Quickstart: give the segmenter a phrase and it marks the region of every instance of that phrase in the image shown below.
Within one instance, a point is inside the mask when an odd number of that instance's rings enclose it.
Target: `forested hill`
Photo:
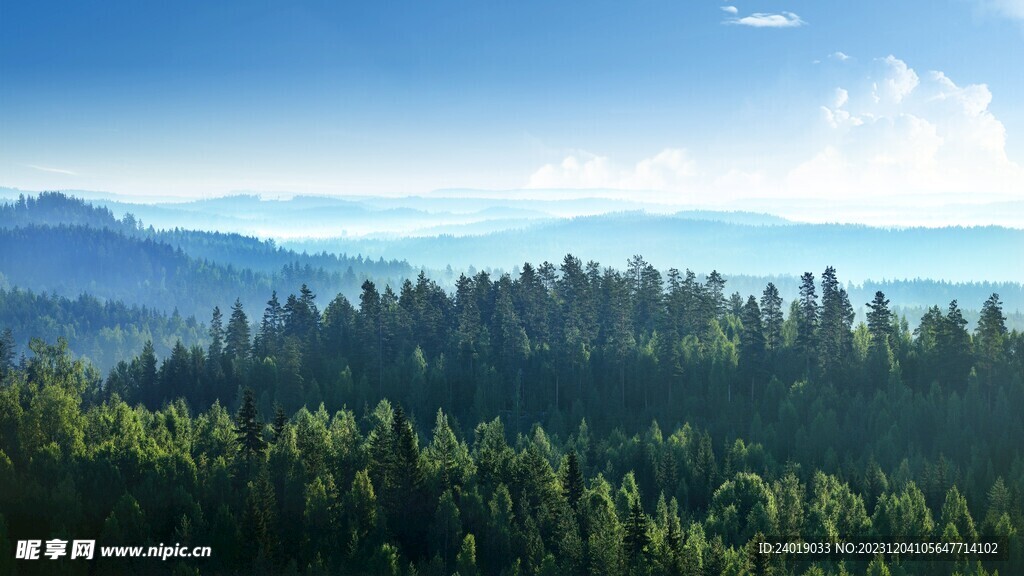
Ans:
[[[127,236],[117,231],[79,226],[31,226],[0,230],[0,287],[17,287],[72,297],[87,293],[106,300],[116,300],[169,312],[176,309],[183,315],[205,317],[213,305],[227,306],[237,298],[250,307],[260,307],[270,291],[305,283],[324,293],[356,293],[362,279],[350,270],[329,272],[309,266],[287,266],[273,274],[192,258],[182,250],[152,239]],[[401,277],[385,277],[380,282],[399,284]]]
[[[405,260],[371,260],[364,257],[322,253],[308,254],[280,247],[272,240],[264,240],[239,234],[194,230],[178,227],[170,229],[157,229],[142,222],[129,212],[118,220],[111,210],[59,192],[45,192],[35,196],[21,196],[18,200],[0,205],[0,228],[11,228],[28,226],[79,226],[116,231],[133,238],[149,239],[178,248],[193,258],[203,259],[219,264],[271,273],[280,272],[284,266],[317,268],[330,273],[336,272],[345,273],[351,268],[356,277],[391,278],[410,277],[416,274]]]
[[[1024,435],[1024,334],[1007,329],[998,295],[987,297],[979,325],[968,331],[957,302],[930,307],[919,329],[912,332],[893,316],[885,294],[874,295],[867,325],[854,325],[851,303],[835,269],[805,274],[788,312],[774,284],[738,300],[726,297],[723,277],[672,271],[665,277],[638,257],[624,270],[598,269],[568,255],[559,265],[524,266],[518,277],[462,276],[452,297],[423,275],[395,292],[364,282],[357,305],[340,296],[320,298],[308,289],[269,302],[256,323],[241,304],[212,316],[209,346],[176,346],[161,359],[150,345],[100,378],[57,346],[38,343],[20,367],[0,353],[0,550],[41,534],[87,534],[107,546],[172,542],[213,547],[212,559],[161,564],[160,573],[446,576],[452,575],[775,576],[982,576],[1024,573],[1024,465],[1020,440]],[[762,555],[756,545],[761,542],[995,543],[1001,555],[955,557]],[[111,561],[98,567],[114,573],[151,573],[150,564]],[[0,554],[0,573],[9,573],[12,554]],[[41,560],[25,573],[52,573]]]
[[[660,266],[763,276],[775,274],[798,275],[807,269],[817,269],[832,264],[845,271],[847,277],[855,282],[887,278],[926,278],[959,282],[982,281],[1024,281],[1024,267],[1013,264],[1024,261],[1024,230],[996,227],[969,227],[888,229],[856,225],[821,224],[753,225],[689,218],[684,215],[661,215],[633,212],[561,220],[482,235],[384,239],[345,238],[282,242],[286,246],[304,250],[358,253],[375,257],[391,258],[401,256],[426,267],[441,268],[449,264],[459,269],[483,263],[508,270],[524,261],[556,260],[566,253],[584,254],[604,262],[624,262],[634,254],[642,254]]]
[[[207,345],[207,327],[192,316],[183,317],[176,312],[168,314],[153,308],[130,306],[118,301],[102,301],[90,295],[82,295],[74,299],[48,294],[40,294],[25,290],[0,288],[0,329],[9,330],[15,357],[28,352],[28,344],[31,338],[39,338],[52,343],[64,337],[74,355],[84,357],[105,373],[119,361],[137,354],[147,342],[152,342],[156,354],[167,356],[179,340],[186,347]]]
[[[72,297],[87,293],[102,299],[122,301],[171,313],[174,309],[185,315],[206,316],[213,305],[228,306],[236,297],[249,306],[260,306],[268,289],[284,289],[303,282],[323,292],[342,293],[354,298],[362,281],[368,278],[394,285],[416,274],[407,262],[395,260],[387,261],[326,254],[309,255],[278,247],[273,242],[235,234],[176,229],[164,231],[145,226],[129,214],[118,220],[109,210],[60,193],[44,193],[36,197],[21,197],[15,202],[0,205],[0,288],[16,287]]]

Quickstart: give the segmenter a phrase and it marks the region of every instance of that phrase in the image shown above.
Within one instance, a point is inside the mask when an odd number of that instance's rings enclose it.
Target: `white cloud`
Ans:
[[[830,54],[829,58],[843,62],[847,61],[851,58],[850,56],[841,51],[837,51]]]
[[[546,164],[534,172],[529,179],[528,188],[642,190],[647,191],[674,192],[684,188],[695,174],[695,162],[684,149],[668,148],[649,158],[644,158],[631,167],[617,166],[608,157],[585,153],[568,154],[559,164]]]
[[[833,128],[838,128],[841,126],[855,126],[863,124],[863,120],[851,114],[848,110],[844,109],[849,99],[849,94],[847,90],[842,88],[836,88],[835,93],[834,100],[831,107],[825,106],[821,107],[828,123]]]
[[[887,68],[884,72],[884,76],[880,86],[877,81],[873,85],[873,98],[878,102],[898,104],[919,85],[919,76],[902,61],[890,55],[880,60]]]
[[[620,165],[608,157],[577,152],[535,171],[529,179],[529,188],[607,189],[632,190],[631,198],[701,205],[727,205],[748,210],[759,202],[769,210],[773,202],[805,202],[808,210],[802,217],[830,220],[846,218],[847,210],[862,222],[916,222],[921,205],[1024,200],[1024,168],[1006,154],[1006,129],[989,108],[993,96],[985,84],[960,85],[940,71],[918,73],[903,60],[890,56],[842,67],[843,80],[822,100],[819,117],[808,116],[805,122],[766,142],[747,156],[670,148],[633,164]],[[807,140],[789,142],[788,137],[814,127]],[[953,215],[946,222],[958,222]]]
[[[79,175],[75,172],[70,170],[29,164],[25,166],[36,170],[51,173],[69,175],[75,176]]]
[[[785,187],[800,195],[838,198],[891,196],[954,195],[963,200],[975,195],[1021,197],[1024,169],[1007,157],[1005,127],[988,109],[992,96],[987,86],[982,84],[960,86],[941,72],[934,71],[920,76],[902,60],[889,56],[875,62],[871,81],[858,88],[837,88],[831,102],[822,108],[828,128],[822,148],[816,155],[792,169],[786,177]]]
[[[797,14],[790,12],[783,12],[779,13],[756,13],[740,18],[727,19],[723,23],[740,25],[759,28],[779,28],[798,27],[807,24]]]
[[[732,14],[734,15],[738,13],[738,9],[734,6],[729,5],[727,6],[723,6],[722,5],[721,10],[727,13]]]

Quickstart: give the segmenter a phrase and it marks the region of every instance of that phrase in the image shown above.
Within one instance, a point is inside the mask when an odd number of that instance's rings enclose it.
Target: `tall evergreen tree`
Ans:
[[[823,373],[830,383],[844,374],[844,367],[852,345],[851,331],[854,314],[846,292],[840,285],[834,267],[828,266],[822,276],[822,301],[818,334],[819,350]]]
[[[240,299],[237,299],[232,307],[232,312],[227,327],[225,345],[225,353],[229,360],[236,361],[243,361],[248,358],[250,349],[250,328],[247,316],[245,313]]]
[[[760,304],[762,315],[763,328],[766,347],[769,352],[773,354],[783,347],[783,328],[784,318],[782,306],[783,302],[778,290],[774,284],[769,282],[763,292]]]
[[[956,299],[949,303],[947,314],[940,325],[937,337],[937,343],[940,379],[945,383],[956,388],[962,388],[966,386],[966,381],[971,369],[971,362],[973,353],[971,338],[966,328],[967,321],[959,307]]]
[[[645,553],[650,543],[649,523],[647,517],[643,511],[639,497],[633,498],[629,510],[629,514],[625,524],[624,542],[628,558],[634,562],[639,561]]]
[[[889,302],[882,291],[876,291],[873,301],[867,304],[868,308],[867,319],[868,329],[871,339],[868,356],[870,377],[876,384],[886,378],[890,369],[890,358],[891,346],[890,341],[894,334],[892,314],[888,308]]]
[[[810,376],[811,363],[817,353],[818,345],[819,308],[817,298],[814,275],[806,271],[801,277],[799,308],[799,314],[796,325],[797,327],[796,346],[805,365],[805,375]]]
[[[254,348],[257,359],[276,356],[281,351],[281,339],[284,321],[284,312],[279,301],[275,290],[268,301],[260,325],[257,335],[254,340]]]
[[[766,349],[764,333],[762,323],[762,315],[755,297],[751,294],[742,310],[741,322],[742,322],[740,363],[742,372],[750,384],[751,402],[754,402],[754,391],[756,379],[760,378],[765,368],[765,359]]]
[[[158,383],[157,360],[154,347],[151,340],[147,340],[139,357],[139,374],[138,397],[144,399],[149,406],[155,407],[159,405],[161,401],[160,392]]]
[[[247,460],[263,453],[266,443],[262,436],[262,424],[259,420],[254,393],[251,388],[246,387],[243,392],[242,402],[236,415],[234,431],[235,431],[235,441],[239,451]]]
[[[16,345],[12,330],[6,327],[0,335],[0,381],[2,381],[14,366],[14,361]]]
[[[274,443],[278,442],[281,438],[288,422],[288,417],[281,405],[276,405],[273,425]]]
[[[584,480],[578,456],[575,450],[571,450],[566,457],[566,461],[565,468],[562,472],[561,479],[563,493],[570,507],[578,514],[580,509],[580,502],[583,496],[585,488],[584,484]]]
[[[725,278],[714,269],[706,279],[704,292],[706,316],[707,320],[716,319],[721,319],[724,315],[727,309],[724,293],[726,282]]]
[[[416,517],[426,514],[424,484],[424,471],[421,464],[416,435],[401,406],[396,406],[392,422],[392,435],[394,456],[393,463],[394,491],[389,494],[385,494],[383,504],[388,515],[388,525],[393,528],[396,535],[404,550],[414,557],[426,552],[426,538],[425,527],[420,523],[409,523],[402,520],[405,515]]]
[[[975,333],[974,342],[974,348],[977,355],[979,376],[984,379],[986,385],[991,389],[1000,370],[1004,366],[1007,352],[1007,342],[1008,334],[1000,300],[998,294],[992,294],[983,305]]]

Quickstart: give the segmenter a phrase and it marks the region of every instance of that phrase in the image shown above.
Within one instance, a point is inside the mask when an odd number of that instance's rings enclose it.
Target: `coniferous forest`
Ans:
[[[517,275],[463,274],[448,292],[424,273],[395,287],[364,281],[356,301],[298,286],[292,294],[269,293],[261,310],[236,303],[210,311],[203,342],[178,342],[159,355],[152,340],[104,373],[69,352],[67,339],[34,340],[21,355],[9,331],[0,342],[0,574],[72,573],[497,575],[604,574],[752,575],[1015,574],[1024,569],[1024,463],[1020,448],[1024,433],[1024,334],[1008,329],[998,293],[978,304],[980,319],[969,329],[958,301],[934,305],[912,330],[881,291],[868,303],[852,302],[835,269],[804,274],[794,295],[767,284],[759,294],[732,293],[723,275],[657,269],[638,255],[618,269],[568,255],[559,263],[524,264]],[[16,562],[11,548],[18,539],[93,535],[101,545],[211,545],[213,557],[201,560],[99,559],[94,561]],[[759,542],[997,542],[998,556],[829,555],[763,554]],[[855,322],[854,306],[867,305],[866,322]]]
[[[256,1],[93,2],[0,0],[0,576],[1024,576],[1024,73],[1024,20],[1024,0],[698,1]]]

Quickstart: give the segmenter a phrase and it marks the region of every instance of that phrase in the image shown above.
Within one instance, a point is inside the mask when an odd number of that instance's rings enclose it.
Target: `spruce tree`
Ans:
[[[236,442],[239,452],[248,459],[262,454],[266,445],[261,433],[262,425],[259,421],[254,392],[248,387],[244,389],[242,403],[236,415],[235,430]]]
[[[763,374],[766,349],[760,309],[755,298],[752,294],[743,307],[741,320],[743,328],[741,334],[741,351],[740,362],[744,376],[750,383],[751,403],[754,399],[754,391],[755,381]]]
[[[867,304],[869,310],[867,314],[868,331],[871,337],[868,358],[870,380],[876,384],[885,381],[890,369],[891,340],[893,336],[892,314],[888,308],[889,302],[882,291],[876,291],[873,300]]]
[[[625,526],[624,542],[629,559],[634,562],[640,560],[650,542],[649,526],[647,517],[644,513],[638,496],[632,499],[629,514]]]
[[[784,320],[784,316],[782,307],[783,301],[776,286],[772,283],[768,283],[762,295],[760,306],[763,317],[762,319],[765,342],[766,347],[770,353],[774,353],[781,349],[783,344],[783,337],[782,332]]]
[[[0,381],[6,376],[14,365],[14,359],[16,347],[15,340],[11,328],[6,328],[0,336]]]
[[[805,366],[805,376],[810,376],[810,367],[817,350],[819,318],[819,306],[817,300],[814,275],[806,271],[801,278],[799,306],[799,315],[797,319],[797,325],[796,346],[800,353]]]
[[[580,503],[585,489],[584,480],[581,469],[578,455],[575,450],[570,450],[569,454],[567,455],[565,469],[561,477],[563,493],[571,508],[578,514],[580,510]]]
[[[225,353],[230,361],[241,361],[248,358],[250,350],[250,327],[240,299],[236,299],[232,309],[226,332]]]
[[[983,305],[975,333],[974,341],[979,375],[990,390],[997,374],[1004,364],[1006,355],[1006,344],[1008,333],[998,294],[992,294]]]
[[[274,442],[276,443],[281,437],[288,422],[288,418],[284,410],[280,405],[276,405],[275,410],[275,414],[273,422],[273,426]]]

